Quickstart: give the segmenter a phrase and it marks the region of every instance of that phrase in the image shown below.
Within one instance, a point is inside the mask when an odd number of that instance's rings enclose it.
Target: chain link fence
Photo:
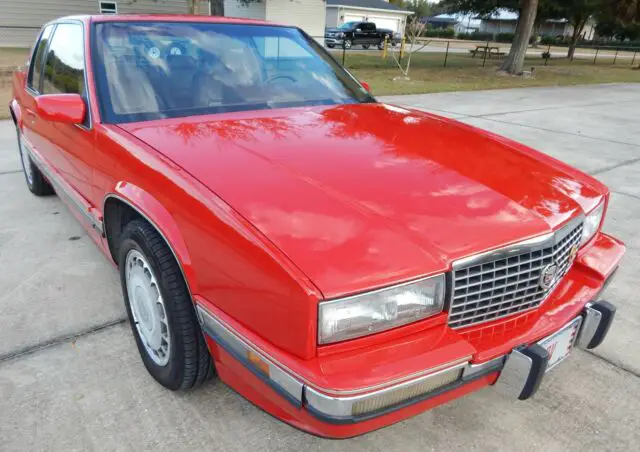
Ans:
[[[452,40],[433,38],[422,38],[414,43],[412,54],[412,66],[423,67],[444,67],[477,66],[482,67],[497,66],[509,53],[511,44],[488,41]],[[577,46],[572,56],[568,56],[568,47],[548,45],[538,45],[527,48],[525,64],[529,66],[569,65],[573,64],[618,65],[634,66],[640,63],[640,47],[592,46]],[[395,66],[397,60],[406,61],[411,48],[410,44],[404,41],[393,43],[386,43],[381,50],[378,44],[363,44],[352,43],[350,48],[335,42],[329,50],[339,62],[348,68],[361,64],[364,55],[380,57],[380,67]],[[324,43],[324,37],[314,37],[319,43]]]

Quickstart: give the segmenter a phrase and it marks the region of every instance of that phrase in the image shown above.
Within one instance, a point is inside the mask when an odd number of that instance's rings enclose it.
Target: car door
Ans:
[[[94,139],[86,85],[84,27],[82,23],[72,21],[57,23],[46,52],[42,71],[39,95],[44,96],[52,94],[78,94],[85,99],[87,113],[82,124],[70,124],[48,121],[36,116],[38,133],[40,141],[39,147],[42,155],[55,170],[54,176],[60,176],[63,190],[82,212],[86,214],[92,188],[92,171],[90,163],[93,153]]]
[[[353,44],[366,44],[366,29],[363,27],[367,24],[363,23],[358,23],[354,28],[353,34],[354,34]]]
[[[30,61],[24,90],[21,94],[20,99],[23,115],[23,120],[21,130],[23,143],[32,149],[41,152],[42,142],[39,132],[42,124],[36,120],[36,108],[35,99],[40,93],[44,59],[50,40],[54,25],[47,25],[43,29],[33,48]]]
[[[377,26],[373,23],[366,23],[367,39],[367,41],[371,44],[377,44],[379,43],[379,39],[376,27]]]

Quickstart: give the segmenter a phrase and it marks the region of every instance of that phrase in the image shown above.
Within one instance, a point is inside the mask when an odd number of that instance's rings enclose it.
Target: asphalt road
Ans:
[[[602,85],[582,87],[542,88],[392,97],[383,100],[420,107],[514,138],[576,166],[607,183],[614,193],[604,229],[627,241],[628,255],[606,295],[619,307],[616,322],[606,342],[593,353],[576,350],[568,360],[547,375],[535,399],[523,403],[505,398],[489,388],[382,430],[350,440],[332,441],[310,436],[277,421],[216,380],[191,393],[172,393],[158,386],[143,368],[126,322],[117,275],[57,197],[36,198],[27,191],[20,168],[12,123],[0,120],[0,386],[0,451],[219,450],[373,451],[456,450],[616,450],[637,450],[640,439],[640,306],[637,276],[640,270],[640,134],[638,123],[640,85]]]

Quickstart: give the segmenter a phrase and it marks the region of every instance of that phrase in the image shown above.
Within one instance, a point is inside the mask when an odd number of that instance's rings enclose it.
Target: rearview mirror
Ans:
[[[85,102],[79,94],[50,94],[36,97],[36,108],[38,115],[44,119],[51,121],[70,124],[82,124],[85,118],[86,110]]]

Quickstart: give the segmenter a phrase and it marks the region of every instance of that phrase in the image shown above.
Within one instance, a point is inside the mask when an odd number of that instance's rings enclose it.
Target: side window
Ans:
[[[34,49],[29,67],[28,81],[27,82],[28,86],[37,92],[39,90],[42,71],[44,53],[47,47],[53,27],[53,25],[48,25],[43,31]]]
[[[82,25],[63,23],[57,25],[45,61],[42,94],[72,93],[84,95],[84,46]]]
[[[365,26],[365,30],[368,31],[375,31],[375,25],[372,23],[366,23]]]

